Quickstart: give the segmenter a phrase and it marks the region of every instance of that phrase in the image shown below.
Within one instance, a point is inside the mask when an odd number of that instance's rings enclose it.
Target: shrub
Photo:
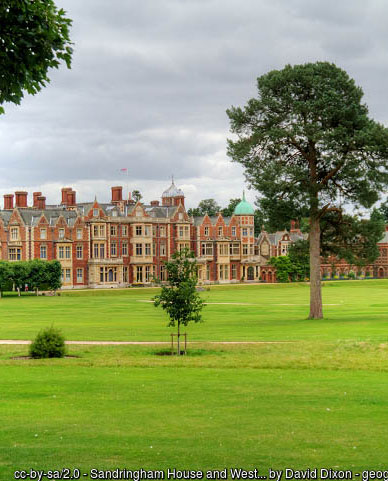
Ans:
[[[60,358],[64,357],[66,351],[64,338],[59,330],[58,330],[53,327],[49,327],[39,332],[35,339],[31,344],[29,350],[30,356],[33,358]]]

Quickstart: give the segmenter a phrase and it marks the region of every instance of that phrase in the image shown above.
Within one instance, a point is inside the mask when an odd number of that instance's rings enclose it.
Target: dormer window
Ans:
[[[19,238],[19,228],[17,227],[12,227],[11,230],[11,240],[18,240]]]
[[[93,211],[93,215],[94,217],[98,217],[99,215],[99,210],[98,208],[94,208]]]
[[[181,211],[179,214],[179,220],[183,220],[183,214]]]
[[[45,228],[41,228],[40,231],[40,238],[43,239],[47,239],[47,229]]]
[[[205,227],[204,230],[204,234],[205,236],[209,236],[209,227]]]
[[[61,228],[60,228],[58,232],[59,236],[59,239],[64,239],[65,235],[65,229]]]
[[[223,234],[223,227],[221,226],[219,227],[218,228],[218,236],[222,236]]]
[[[232,236],[236,236],[236,228],[234,225],[231,229],[231,234]]]

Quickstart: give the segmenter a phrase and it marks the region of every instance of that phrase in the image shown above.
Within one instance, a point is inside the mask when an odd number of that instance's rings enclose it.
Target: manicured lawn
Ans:
[[[308,289],[305,285],[217,287],[203,293],[208,302],[241,304],[209,304],[204,311],[205,323],[189,329],[191,340],[292,340],[284,343],[228,345],[199,342],[191,346],[188,356],[180,358],[156,354],[167,349],[159,346],[70,346],[70,353],[79,357],[56,360],[12,359],[27,352],[26,346],[0,346],[0,480],[11,481],[15,469],[29,468],[40,469],[78,468],[82,470],[126,468],[163,469],[221,469],[228,467],[258,468],[263,476],[270,469],[321,467],[348,469],[358,472],[364,469],[387,469],[388,449],[388,281],[332,282],[324,287],[324,301],[326,318],[321,321],[307,321]],[[52,323],[63,330],[67,339],[167,340],[169,332],[163,313],[147,302],[157,291],[133,289],[124,291],[72,292],[57,298],[11,297],[0,300],[1,316],[0,338],[32,338],[41,327]]]
[[[207,341],[230,340],[313,340],[317,338],[321,340],[352,339],[357,340],[388,340],[388,280],[378,281],[343,281],[326,283],[323,290],[325,320],[321,321],[307,321],[310,288],[306,284],[280,285],[216,286],[202,293],[204,299],[209,303],[203,311],[204,323],[187,328],[191,340]],[[32,339],[41,328],[52,324],[61,329],[68,340],[168,340],[170,331],[166,328],[167,320],[163,311],[154,307],[150,301],[158,289],[128,289],[122,290],[65,292],[59,297],[6,297],[0,300],[0,339]]]

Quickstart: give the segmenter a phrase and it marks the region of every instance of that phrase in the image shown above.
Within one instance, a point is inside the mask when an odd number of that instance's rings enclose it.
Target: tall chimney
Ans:
[[[12,210],[14,207],[14,201],[13,203],[14,194],[5,194],[4,197],[4,209],[7,210]]]
[[[28,193],[24,191],[17,191],[16,193],[15,191],[16,203],[16,207],[22,208],[26,208],[27,206],[27,199]]]
[[[67,193],[73,189],[70,187],[65,187],[61,189],[62,197],[61,205],[67,205],[68,201]]]
[[[113,186],[115,187],[111,187],[112,195],[111,203],[116,203],[122,201],[122,186]]]
[[[46,206],[46,197],[44,196],[38,196],[37,199],[37,208],[41,210],[45,210]]]
[[[73,190],[71,189],[67,191],[67,206],[75,206],[76,204],[76,192]]]
[[[38,207],[38,203],[37,201],[39,196],[42,196],[42,192],[33,192],[33,207],[36,208]]]

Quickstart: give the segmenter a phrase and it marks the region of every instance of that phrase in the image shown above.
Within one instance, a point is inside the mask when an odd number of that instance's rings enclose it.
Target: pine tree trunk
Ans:
[[[310,216],[310,232],[309,236],[310,254],[310,308],[309,319],[323,319],[321,285],[320,262],[320,224],[318,216],[312,215],[314,216]]]
[[[180,323],[178,320],[178,324],[177,341],[177,354],[179,357],[180,353]]]

